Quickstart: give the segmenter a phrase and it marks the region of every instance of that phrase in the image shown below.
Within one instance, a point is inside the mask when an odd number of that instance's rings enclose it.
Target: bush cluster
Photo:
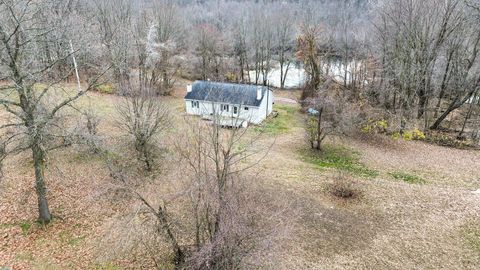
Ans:
[[[364,133],[373,134],[383,134],[387,133],[389,125],[388,126],[388,121],[384,119],[377,120],[373,119],[369,119],[363,126],[362,124],[361,131]]]
[[[418,140],[424,140],[426,139],[426,135],[421,131],[419,129],[415,128],[416,129],[404,131],[403,133],[396,132],[392,134],[393,139],[397,139],[402,138],[407,141]]]
[[[330,194],[336,197],[344,199],[353,198],[357,197],[360,193],[361,192],[357,189],[355,181],[349,176],[344,173],[339,173],[334,177],[333,182],[330,186],[329,190]]]
[[[100,93],[105,94],[112,94],[116,93],[116,89],[115,85],[114,85],[110,83],[107,83],[99,85],[94,89]]]

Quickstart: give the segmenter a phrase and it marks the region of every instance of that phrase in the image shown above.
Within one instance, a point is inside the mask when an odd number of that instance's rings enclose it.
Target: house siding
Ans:
[[[266,118],[267,114],[267,105],[268,107],[268,114],[272,113],[273,99],[273,94],[271,90],[269,90],[258,107],[241,105],[238,104],[222,103],[198,100],[185,99],[186,112],[187,114],[196,115],[208,118],[210,116],[214,114],[214,112],[223,117],[238,118],[245,121],[249,123],[258,124],[262,122]],[[229,105],[229,111],[222,111],[220,106],[224,104]],[[199,103],[199,108],[193,107],[192,105],[192,101]],[[238,109],[238,113],[236,114],[233,113],[233,108],[235,105]],[[248,110],[245,110],[245,106],[249,108]]]

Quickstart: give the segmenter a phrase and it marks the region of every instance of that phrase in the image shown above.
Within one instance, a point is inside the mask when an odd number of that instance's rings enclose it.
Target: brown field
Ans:
[[[306,147],[302,124],[302,116],[294,105],[276,104],[276,109],[288,112],[290,116],[281,119],[282,129],[272,124],[272,135],[264,143],[275,142],[266,158],[259,164],[253,187],[261,189],[270,203],[268,207],[280,215],[276,221],[287,228],[260,255],[260,269],[477,269],[480,264],[480,194],[471,191],[480,189],[480,151],[458,150],[417,142],[397,141],[386,137],[358,136],[347,138],[332,138],[326,143],[333,147],[341,146],[357,155],[359,167],[368,168],[370,176],[364,177],[352,172],[362,196],[349,200],[335,199],[326,189],[337,172],[334,168],[319,167],[304,158]],[[111,226],[136,205],[113,203],[105,194],[109,184],[109,174],[102,159],[71,149],[63,149],[50,154],[47,174],[50,206],[56,218],[53,223],[44,228],[35,222],[37,211],[32,169],[27,153],[7,158],[5,166],[5,176],[0,185],[0,265],[17,269],[111,269],[150,268],[150,262],[133,254],[116,253],[111,244]],[[110,145],[122,145],[122,138],[114,124],[116,103],[121,99],[115,96],[90,93],[88,98],[103,117],[101,130]],[[165,157],[162,161],[162,173],[159,177],[165,178],[165,192],[174,193],[176,182],[183,174],[174,157]],[[176,114],[181,115],[183,111],[182,97],[184,89],[181,85],[166,102]],[[168,149],[182,128],[182,117],[175,117],[175,126],[169,133],[165,142]],[[405,175],[414,179],[423,179],[421,184],[398,180]],[[276,92],[280,97],[295,98],[295,92]],[[85,106],[87,99],[79,100],[79,106]]]

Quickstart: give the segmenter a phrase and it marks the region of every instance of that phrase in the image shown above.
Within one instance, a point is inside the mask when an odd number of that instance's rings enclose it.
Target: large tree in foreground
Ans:
[[[135,210],[131,221],[141,217],[142,221],[130,235],[124,232],[122,224],[121,240],[116,240],[129,254],[139,247],[150,253],[151,258],[159,269],[166,269],[162,263],[162,248],[168,243],[174,269],[241,269],[248,263],[246,259],[269,232],[266,225],[262,227],[258,226],[265,214],[251,201],[260,197],[252,190],[248,190],[248,179],[257,172],[246,174],[246,170],[255,170],[256,165],[265,157],[271,145],[262,140],[263,136],[261,132],[251,133],[248,128],[224,128],[220,125],[227,123],[218,110],[214,111],[210,123],[196,119],[186,118],[185,126],[175,136],[175,150],[171,156],[179,155],[181,159],[175,164],[182,173],[182,177],[176,177],[174,186],[170,186],[168,178],[155,176],[143,170],[125,169],[129,159],[128,155],[120,154],[108,160],[116,192],[125,192],[141,204],[141,210]],[[126,238],[141,242],[142,245],[134,244],[129,250]],[[243,119],[233,118],[229,124],[242,126]],[[168,209],[186,209],[181,218],[177,212]],[[156,122],[151,118],[144,120],[152,125]],[[176,221],[182,219],[182,224]]]
[[[73,29],[63,19],[57,18],[55,14],[65,14],[72,10],[70,4],[51,1],[7,0],[0,0],[0,80],[5,82],[0,88],[0,107],[7,116],[7,121],[0,125],[0,130],[3,135],[4,152],[8,154],[14,154],[26,151],[31,152],[35,176],[35,187],[38,198],[39,222],[48,223],[52,218],[47,199],[47,191],[44,171],[46,166],[46,158],[48,151],[69,144],[65,131],[65,122],[60,122],[60,115],[62,110],[87,92],[94,83],[83,89],[79,88],[73,93],[59,87],[58,83],[75,74],[76,66],[72,41],[64,39]],[[61,46],[64,50],[59,50],[53,55],[49,49],[53,46]]]

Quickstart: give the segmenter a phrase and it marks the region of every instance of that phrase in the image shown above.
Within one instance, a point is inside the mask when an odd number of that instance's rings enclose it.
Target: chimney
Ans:
[[[261,100],[262,98],[262,88],[263,87],[259,86],[257,88],[257,100]]]
[[[187,93],[191,92],[192,90],[192,86],[193,85],[189,84],[187,86]]]

